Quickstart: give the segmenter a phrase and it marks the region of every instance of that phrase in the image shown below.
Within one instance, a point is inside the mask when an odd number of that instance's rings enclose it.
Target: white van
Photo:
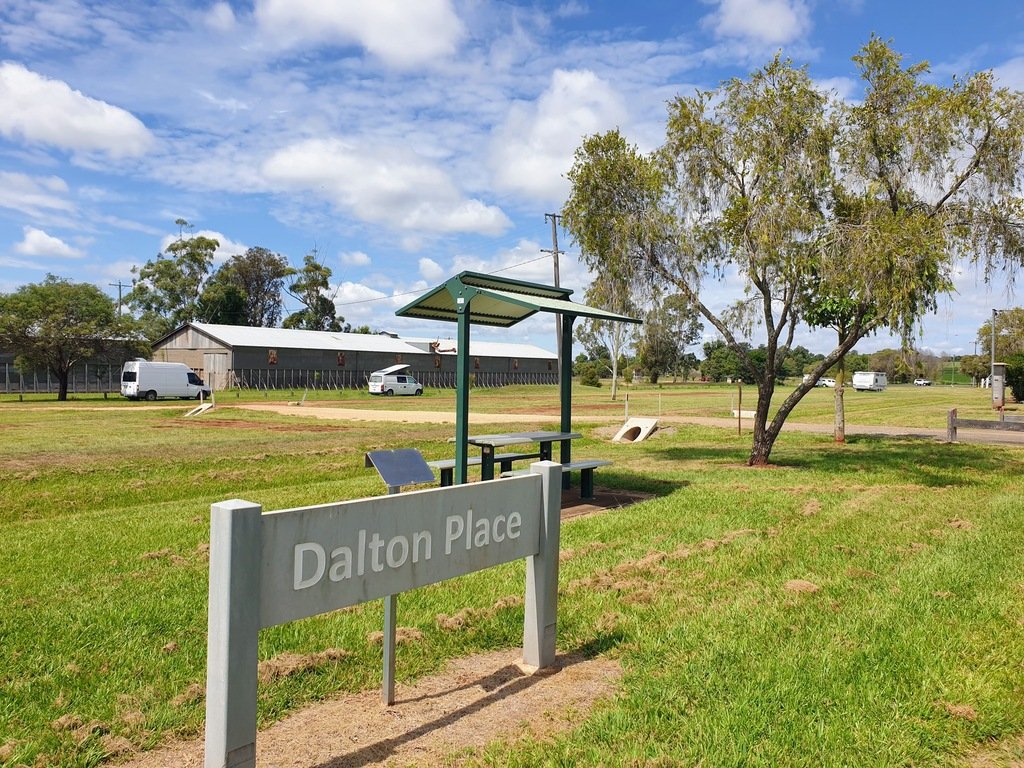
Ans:
[[[866,372],[858,371],[853,374],[852,382],[853,388],[857,391],[884,391],[887,386],[887,377],[885,373],[881,372]]]
[[[368,389],[370,394],[390,396],[397,395],[423,395],[423,386],[411,375],[399,372],[408,370],[409,365],[395,365],[372,373],[369,378]]]
[[[143,399],[152,401],[160,397],[170,397],[188,399],[198,399],[210,396],[211,391],[189,366],[182,363],[162,362],[151,362],[140,358],[125,363],[122,369],[121,380],[121,395],[132,400]]]

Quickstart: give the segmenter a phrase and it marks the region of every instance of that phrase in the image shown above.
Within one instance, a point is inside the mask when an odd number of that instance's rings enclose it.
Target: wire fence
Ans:
[[[371,371],[326,369],[233,369],[228,372],[225,382],[212,382],[217,389],[264,390],[299,389],[325,390],[360,389],[367,386]],[[68,394],[95,393],[120,393],[121,367],[113,365],[87,364],[75,368],[69,373]],[[2,389],[6,394],[46,394],[60,392],[59,380],[48,371],[38,371],[22,374],[11,364],[3,364]],[[557,372],[499,372],[475,371],[470,374],[470,385],[482,388],[496,388],[513,385],[552,385],[558,383]],[[413,373],[417,380],[427,388],[456,389],[456,372],[427,370]]]
[[[355,389],[366,387],[372,371],[363,370],[339,371],[335,369],[231,369],[228,376],[227,388],[262,390],[295,389],[328,390]],[[471,385],[483,388],[495,388],[513,385],[538,385],[559,383],[557,373],[547,372],[487,372],[477,371],[470,374]],[[412,374],[425,387],[439,389],[455,389],[457,385],[455,371],[417,371]]]
[[[84,364],[69,371],[68,386],[68,394],[91,393],[120,393],[120,383],[121,367],[116,365]],[[23,374],[13,364],[3,364],[2,384],[4,392],[8,394],[45,394],[60,392],[59,380],[48,371],[35,371]]]

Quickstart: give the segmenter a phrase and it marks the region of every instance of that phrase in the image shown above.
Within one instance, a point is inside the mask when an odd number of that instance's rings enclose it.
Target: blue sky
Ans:
[[[947,84],[951,76],[992,68],[1003,85],[1024,90],[1024,3],[1007,0],[963,3],[898,0],[738,0],[497,3],[486,0],[254,0],[250,2],[90,2],[86,0],[5,0],[0,6],[0,292],[53,275],[95,283],[114,298],[133,268],[156,256],[178,234],[178,217],[221,242],[218,260],[255,245],[279,252],[297,266],[313,247],[335,275],[338,310],[349,322],[411,335],[448,337],[453,326],[395,318],[393,310],[460,270],[471,269],[540,282],[552,282],[550,227],[543,215],[559,209],[567,194],[566,172],[582,136],[617,126],[645,151],[662,143],[667,100],[754,70],[780,50],[844,98],[856,99],[861,91],[851,57],[872,33],[891,40],[908,61],[929,60],[934,81]],[[976,330],[995,308],[1017,305],[1001,278],[991,286],[967,269],[957,280],[957,294],[924,320],[918,345],[938,352],[973,353]],[[553,324],[544,318],[477,337],[554,346]],[[589,279],[562,232],[561,282],[581,298]],[[805,333],[797,341],[825,353],[833,335]],[[862,352],[895,344],[887,337],[871,337],[857,346]],[[718,286],[722,302],[736,286]]]

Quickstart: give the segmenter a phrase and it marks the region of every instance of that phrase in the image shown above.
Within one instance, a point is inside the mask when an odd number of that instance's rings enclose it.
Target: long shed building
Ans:
[[[446,339],[401,338],[391,334],[360,334],[224,325],[193,322],[180,327],[153,344],[153,360],[182,362],[193,368],[216,390],[238,387],[268,389],[301,387],[338,389],[364,387],[371,372],[397,364],[408,364],[416,378],[429,387],[454,387],[457,355],[456,341]],[[470,345],[471,370],[477,386],[503,386],[511,384],[553,384],[558,382],[557,354],[533,345],[471,340]]]

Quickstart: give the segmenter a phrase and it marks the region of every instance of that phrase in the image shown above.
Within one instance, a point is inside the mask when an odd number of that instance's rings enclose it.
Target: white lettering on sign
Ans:
[[[376,573],[383,571],[386,566],[393,569],[401,568],[411,558],[414,564],[431,558],[431,532],[424,530],[412,534],[412,543],[405,535],[397,535],[386,542],[377,531],[368,537],[366,529],[360,529],[357,535],[356,571],[353,575],[353,552],[350,546],[339,546],[330,551],[330,568],[325,548],[317,542],[304,542],[294,545],[293,589],[297,591],[311,587],[320,582],[326,573],[330,581],[337,582],[363,575],[367,551],[371,570]],[[381,557],[382,549],[385,554]]]
[[[490,520],[485,518],[474,520],[473,510],[469,508],[464,515],[454,515],[446,518],[445,554],[450,555],[454,547],[462,540],[465,550],[487,547],[492,541],[498,543],[511,539],[518,539],[521,531],[521,515],[515,511],[507,515],[499,514]]]
[[[405,591],[537,553],[540,543],[539,474],[525,476],[310,507],[264,513],[261,519],[260,623],[264,627]]]
[[[411,560],[414,564],[430,560],[432,555],[432,536],[429,530],[416,531],[411,537],[399,534],[387,540],[377,532],[360,529],[356,536],[356,551],[345,545],[331,549],[329,558],[325,546],[315,542],[302,542],[294,545],[293,568],[293,590],[298,591],[317,585],[325,576],[334,583],[364,575],[367,563],[371,572],[380,573],[386,568],[399,569]],[[454,547],[461,546],[467,551],[488,547],[492,542],[501,543],[507,539],[514,540],[520,538],[522,521],[520,513],[499,514],[492,518],[474,519],[473,509],[468,509],[465,513],[448,516],[445,521],[445,555],[451,555]]]

